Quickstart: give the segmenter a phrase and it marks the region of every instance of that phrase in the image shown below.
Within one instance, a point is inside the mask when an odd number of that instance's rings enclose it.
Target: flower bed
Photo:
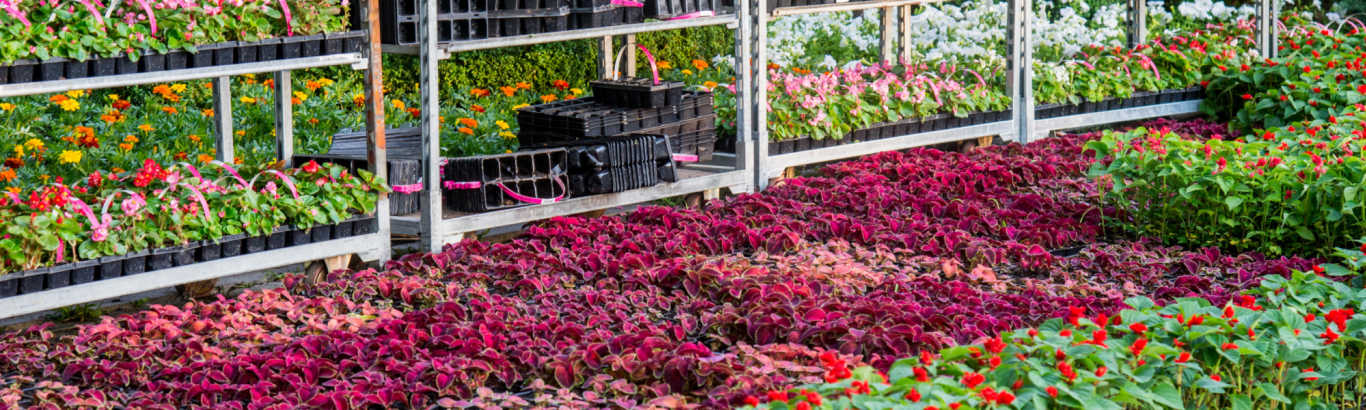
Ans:
[[[1113,314],[1128,296],[1148,295],[1165,302],[1175,297],[1207,295],[1225,300],[1264,277],[1309,268],[1309,261],[1167,248],[1143,241],[1107,240],[1102,235],[1098,190],[1082,175],[1090,160],[1080,147],[1093,136],[1074,136],[962,154],[919,149],[833,165],[823,176],[797,179],[758,195],[741,196],[697,210],[646,207],[617,218],[557,218],[531,229],[525,237],[503,245],[468,241],[436,254],[408,255],[380,271],[336,272],[323,284],[309,288],[289,279],[288,287],[109,319],[60,337],[41,327],[0,336],[0,395],[10,404],[28,406],[49,402],[175,406],[250,400],[259,404],[422,406],[548,405],[633,407],[690,404],[718,407],[744,404],[744,396],[822,380],[821,354],[827,350],[850,365],[891,366],[897,358],[980,339],[1068,314],[1070,305]]]
[[[106,279],[227,257],[354,235],[359,222],[362,234],[373,231],[370,219],[356,220],[355,215],[374,212],[375,191],[388,189],[364,170],[352,175],[342,168],[311,163],[285,172],[267,169],[247,180],[232,167],[217,162],[214,171],[206,174],[188,163],[164,167],[148,159],[140,170],[123,173],[95,173],[69,185],[61,183],[25,192],[5,191],[8,196],[0,197],[0,217],[7,222],[6,235],[0,242],[4,257],[0,269],[9,274],[0,275],[0,297],[35,292],[98,279]]]
[[[7,39],[0,52],[0,84],[78,78],[263,61],[359,51],[364,41],[360,31],[344,32],[350,23],[346,1],[298,2],[253,0],[228,4],[203,5],[186,3],[121,2],[106,6],[100,2],[11,4],[0,13],[0,24],[16,35]]]

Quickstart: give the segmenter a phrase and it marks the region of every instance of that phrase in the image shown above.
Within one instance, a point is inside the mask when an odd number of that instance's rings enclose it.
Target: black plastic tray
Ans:
[[[501,189],[505,187],[523,196],[539,198],[566,198],[566,152],[562,147],[502,154],[448,159],[443,169],[443,195],[446,205],[454,210],[468,212],[480,212],[529,205],[512,198]],[[476,189],[446,189],[444,183],[448,181],[480,183]]]

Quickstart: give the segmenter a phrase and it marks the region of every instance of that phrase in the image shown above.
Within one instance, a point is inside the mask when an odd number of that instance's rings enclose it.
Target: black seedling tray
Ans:
[[[661,180],[672,182],[677,180],[677,173],[670,152],[668,138],[661,135],[632,135],[580,141],[566,146],[568,159],[570,192],[575,196],[620,192],[657,185]]]
[[[639,134],[668,135],[673,154],[697,155],[699,162],[703,162],[711,160],[715,151],[715,145],[717,138],[715,127],[715,114],[707,115],[654,128],[638,131]]]
[[[527,205],[508,196],[499,186],[504,186],[521,195],[538,198],[551,198],[567,196],[565,190],[566,168],[566,152],[562,147],[504,154],[448,159],[443,169],[443,195],[447,206],[458,211],[471,212],[481,212]],[[475,189],[445,189],[445,181],[466,182],[477,182],[481,185]]]
[[[557,6],[552,8],[530,9],[515,9],[495,10],[488,12],[488,37],[502,37],[563,31],[568,29],[570,10],[568,6]]]
[[[597,80],[590,82],[593,92],[594,98],[601,103],[614,106],[640,108],[649,108],[680,105],[685,84],[683,82],[667,81],[656,84],[649,78],[629,78],[620,80]]]
[[[386,131],[386,149],[388,169],[388,182],[393,186],[408,185],[421,183],[422,171],[420,158],[422,148],[420,128],[410,127],[408,128],[391,128]],[[345,130],[333,136],[333,143],[326,155],[295,155],[294,164],[301,164],[313,160],[341,165],[352,171],[368,168],[367,151],[368,136],[363,132]],[[389,195],[391,215],[406,215],[420,211],[420,193],[407,194],[395,192]]]
[[[644,17],[648,18],[665,19],[676,17],[681,15],[703,11],[714,11],[718,10],[717,0],[644,0]]]
[[[622,108],[601,104],[591,97],[531,106],[519,110],[518,119],[520,127],[519,142],[531,145],[542,145],[579,139],[623,135],[714,113],[711,93],[685,92],[679,105],[654,108]]]

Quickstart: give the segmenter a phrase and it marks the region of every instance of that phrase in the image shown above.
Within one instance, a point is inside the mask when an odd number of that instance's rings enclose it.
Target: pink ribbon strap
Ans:
[[[157,34],[157,21],[154,13],[150,5],[144,0],[136,0],[143,9],[147,15],[153,35]]]
[[[410,194],[420,192],[423,188],[422,183],[414,183],[416,184],[398,185],[391,186],[391,189],[395,192],[401,194]]]
[[[292,28],[292,18],[291,11],[288,5],[286,0],[279,0],[285,19],[285,23],[287,28],[287,32],[290,37],[294,35]]]
[[[647,48],[640,44],[637,44],[637,46],[646,56],[651,68],[653,79],[653,84],[657,86],[661,84],[661,80],[659,74],[657,65],[655,59]]]
[[[610,3],[611,5],[623,7],[644,7],[643,3],[632,0],[611,0]]]
[[[715,12],[708,10],[706,11],[701,11],[690,13],[685,14],[667,19],[665,20],[681,20],[695,18],[706,17],[710,17],[715,16]]]
[[[676,162],[698,162],[699,160],[698,155],[686,154],[672,154],[672,160]]]
[[[565,194],[552,198],[538,198],[526,196],[516,192],[500,182],[496,185],[509,197],[519,201],[537,205],[542,204],[549,204],[558,202],[564,199]],[[443,186],[448,189],[479,189],[484,185],[478,181],[444,181]],[[562,177],[558,177],[553,180],[560,187],[563,192],[568,192]]]
[[[284,183],[290,190],[295,200],[299,200],[300,196],[295,185],[292,180],[292,179],[283,173],[277,170],[270,169],[263,172],[274,175]],[[254,182],[255,178],[253,178],[253,182],[247,186],[254,186]]]
[[[102,26],[105,24],[103,18],[102,14],[94,7],[89,0],[80,0],[80,3],[89,11],[93,14],[96,19],[98,24]]]
[[[251,186],[234,168],[227,164],[221,161],[216,160],[211,163],[224,169],[228,171],[238,182],[244,186]]]

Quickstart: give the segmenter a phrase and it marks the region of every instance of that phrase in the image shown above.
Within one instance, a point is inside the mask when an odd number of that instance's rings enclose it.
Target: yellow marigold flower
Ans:
[[[16,193],[16,194],[21,192],[21,190],[20,188],[11,186],[11,187],[6,188],[7,191],[14,193]]]
[[[144,123],[138,126],[138,129],[144,132],[150,132],[155,130],[156,129],[149,124]]]
[[[352,100],[353,104],[359,107],[364,106],[365,102],[365,98],[362,93],[358,93],[353,96]]]
[[[502,130],[506,130],[510,128],[509,124],[506,122],[502,120],[498,120],[494,123]]]
[[[126,152],[126,151],[130,151],[133,149],[134,145],[130,143],[120,143],[119,145],[120,149]]]
[[[583,93],[583,90],[580,88],[572,88],[571,87],[570,92],[575,95],[579,95]]]
[[[555,101],[559,98],[553,94],[547,94],[541,96],[540,99],[543,103],[547,103]]]
[[[34,151],[41,150],[45,148],[44,142],[35,138],[31,138],[24,142],[23,146],[29,150]]]
[[[82,160],[82,151],[64,150],[59,157],[60,162],[64,164],[73,164],[78,163]]]
[[[688,69],[685,69],[681,70],[681,73],[685,75],[691,75],[694,73],[690,70]]]
[[[530,104],[526,103],[520,103],[522,104],[513,105],[515,106],[511,107],[513,110],[517,110],[530,106]]]
[[[2,110],[7,111],[5,112],[11,111],[17,107],[13,104],[9,103],[0,103],[0,110]]]
[[[334,84],[334,81],[328,78],[322,78],[317,81],[324,87],[330,86]]]
[[[656,64],[659,69],[664,70],[670,69],[674,66],[668,61],[664,60],[659,60]]]
[[[457,131],[461,133],[469,135],[473,135],[474,133],[475,132],[471,129],[466,127],[459,127]]]
[[[517,137],[516,135],[506,131],[501,131],[498,135],[504,138],[509,139],[514,139]]]
[[[60,107],[64,110],[70,112],[74,112],[80,108],[80,103],[76,100],[72,99],[68,99],[60,102]]]
[[[239,99],[242,103],[248,104],[252,104],[256,103],[257,100],[251,97],[244,96]]]
[[[24,155],[24,149],[21,143],[20,145],[18,145],[14,146],[15,157],[17,158],[25,156]]]
[[[704,81],[703,86],[709,89],[715,88],[719,84],[713,81]]]
[[[105,97],[110,101],[116,101],[120,99],[118,94],[110,94]]]
[[[308,97],[307,94],[303,93],[299,91],[295,91],[293,94],[295,98],[296,98],[301,101],[306,101]]]
[[[182,83],[177,83],[170,86],[170,88],[177,93],[183,93],[186,89],[186,85]],[[211,87],[211,83],[206,82],[206,88]]]
[[[248,73],[243,76],[249,79],[255,79],[255,76],[257,76],[253,73]]]
[[[406,109],[406,104],[402,101],[398,99],[394,99],[390,102],[394,108],[399,110],[402,111]]]
[[[126,143],[133,144],[139,142],[139,138],[133,135],[129,134],[124,137],[123,140]]]
[[[86,92],[85,90],[70,90],[65,94],[72,98],[80,98],[84,96]]]

